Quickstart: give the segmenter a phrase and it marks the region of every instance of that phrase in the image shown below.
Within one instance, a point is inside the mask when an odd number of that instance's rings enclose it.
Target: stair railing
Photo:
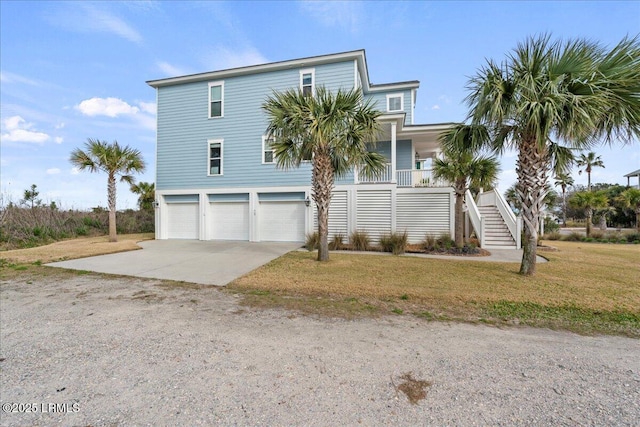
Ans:
[[[481,215],[471,193],[468,189],[465,194],[465,201],[470,220],[475,231],[481,248],[483,247],[485,239],[484,236],[484,219]]]
[[[490,198],[494,203],[508,228],[511,235],[516,243],[516,248],[521,249],[521,239],[522,221],[520,216],[516,217],[516,216],[500,192],[495,189],[482,194],[493,193]],[[483,206],[481,197],[480,201],[480,205]]]

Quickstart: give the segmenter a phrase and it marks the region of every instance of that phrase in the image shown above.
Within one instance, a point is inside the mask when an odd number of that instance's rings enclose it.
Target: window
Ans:
[[[387,110],[388,112],[397,111],[403,111],[403,94],[393,94],[391,95],[387,95]]]
[[[208,175],[213,176],[222,175],[223,173],[222,165],[223,155],[223,148],[222,150],[223,140],[208,140]]]
[[[224,102],[224,82],[214,82],[209,84],[209,118],[223,117],[224,109],[223,100]]]
[[[300,70],[300,88],[305,96],[313,96],[315,91],[314,89],[315,85],[315,69],[308,69],[306,70]]]
[[[270,144],[274,142],[276,138],[272,137],[268,138],[268,137],[263,135],[262,139],[263,157],[262,163],[266,164],[275,163],[274,151],[271,148]]]

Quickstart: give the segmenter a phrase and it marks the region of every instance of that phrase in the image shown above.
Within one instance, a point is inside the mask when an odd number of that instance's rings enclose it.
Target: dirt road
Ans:
[[[640,425],[640,341],[621,337],[585,337],[569,333],[523,328],[500,329],[484,326],[427,322],[406,316],[378,319],[347,320],[315,318],[278,310],[256,311],[242,307],[234,296],[212,288],[169,287],[158,281],[107,277],[89,274],[55,279],[35,279],[31,282],[4,281],[0,289],[1,426],[37,425],[94,426],[135,425],[502,425]],[[404,393],[413,385],[419,401],[413,405]],[[420,389],[427,394],[420,401]]]

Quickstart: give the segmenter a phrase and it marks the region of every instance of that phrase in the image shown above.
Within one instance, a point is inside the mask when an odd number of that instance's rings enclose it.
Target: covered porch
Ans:
[[[373,184],[378,183],[395,184],[399,187],[447,187],[450,183],[434,178],[432,169],[433,161],[442,155],[438,138],[441,133],[455,124],[453,123],[418,125],[404,125],[404,114],[386,115],[380,119],[383,131],[375,150],[384,155],[388,160],[386,168],[380,176],[370,179],[359,177],[357,171],[354,175],[354,184]]]

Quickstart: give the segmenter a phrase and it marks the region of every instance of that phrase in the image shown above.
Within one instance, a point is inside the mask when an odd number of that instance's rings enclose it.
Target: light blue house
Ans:
[[[432,159],[439,155],[438,135],[452,124],[414,125],[414,109],[419,81],[376,84],[370,82],[364,50],[353,51],[150,81],[149,85],[157,89],[157,116],[156,239],[218,239],[260,241],[304,241],[305,235],[315,229],[315,210],[311,197],[311,164],[304,164],[298,169],[285,171],[277,168],[265,134],[267,119],[260,106],[275,91],[298,88],[311,93],[321,84],[332,90],[359,88],[384,114],[379,118],[384,132],[375,148],[388,158],[386,173],[375,181],[362,181],[356,171],[336,182],[330,209],[329,234],[341,233],[347,237],[353,230],[365,230],[375,239],[384,233],[408,231],[410,241],[419,242],[427,235],[453,234],[453,189],[433,179],[430,168]]]

